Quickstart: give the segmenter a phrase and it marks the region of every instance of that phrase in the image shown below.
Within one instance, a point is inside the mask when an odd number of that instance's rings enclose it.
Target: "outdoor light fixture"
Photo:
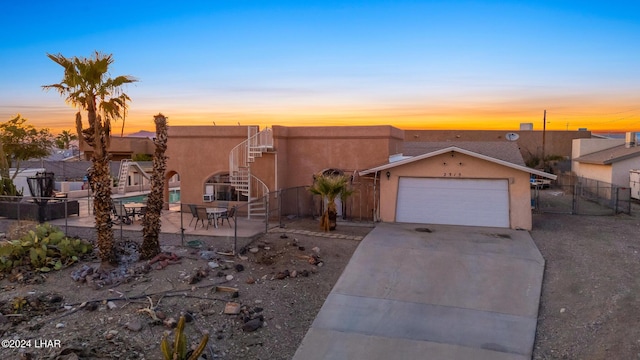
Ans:
[[[390,171],[387,171],[386,174],[387,179],[390,180],[390,178],[391,174]]]

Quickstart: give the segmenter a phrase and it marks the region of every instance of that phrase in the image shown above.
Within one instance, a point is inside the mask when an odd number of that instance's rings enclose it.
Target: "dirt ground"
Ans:
[[[545,214],[534,214],[533,239],[546,260],[546,264],[533,359],[640,359],[640,206],[633,204],[632,215],[596,216]]]
[[[207,359],[291,359],[327,296],[359,243],[358,240],[321,237],[302,234],[272,232],[251,243],[250,249],[239,257],[228,256],[202,248],[162,248],[180,257],[179,261],[160,270],[158,262],[147,267],[145,262],[132,263],[122,272],[128,276],[106,284],[104,280],[75,281],[71,278],[87,275],[87,268],[99,265],[95,259],[81,262],[63,270],[30,277],[22,283],[11,282],[6,277],[0,283],[0,339],[7,340],[0,349],[0,359],[162,359],[160,342],[164,332],[170,332],[182,313],[187,315],[186,332],[190,345],[196,346],[206,331],[210,337],[206,353]],[[340,223],[333,233],[362,238],[373,228],[365,226],[347,226]],[[318,222],[310,219],[286,223],[285,230],[299,229],[319,231]],[[236,310],[238,314],[226,314],[225,310]],[[23,305],[16,309],[16,304],[23,300]],[[134,249],[131,243],[123,248]]]
[[[210,336],[206,353],[208,359],[291,359],[321,306],[358,244],[358,240],[336,239],[301,234],[272,232],[252,243],[253,249],[238,257],[208,252],[206,248],[164,248],[180,257],[179,262],[157,270],[158,265],[130,264],[125,280],[115,284],[89,284],[72,280],[87,266],[97,266],[95,259],[86,260],[69,268],[43,276],[37,275],[22,283],[11,282],[6,277],[0,283],[0,339],[20,348],[0,348],[0,359],[162,359],[159,342],[163,334],[172,331],[172,321],[187,314],[186,332],[190,345],[195,346],[205,332]],[[640,207],[635,203],[632,215],[590,216],[535,214],[532,235],[546,261],[546,266],[533,359],[640,359],[640,217]],[[372,228],[339,224],[336,234],[365,236]],[[317,231],[317,221],[298,220],[286,223],[286,230],[299,229]],[[241,311],[237,314],[224,314],[235,307]],[[15,306],[18,300],[26,300],[18,311]]]

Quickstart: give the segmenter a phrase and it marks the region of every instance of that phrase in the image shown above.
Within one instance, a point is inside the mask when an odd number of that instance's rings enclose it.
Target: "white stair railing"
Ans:
[[[128,179],[129,169],[130,163],[131,165],[131,160],[129,159],[123,159],[120,163],[119,175],[118,184],[118,194],[125,194],[126,192],[126,187]]]
[[[231,185],[241,194],[247,196],[250,203],[252,199],[260,198],[268,193],[268,186],[251,174],[251,165],[255,160],[255,158],[262,156],[263,152],[273,149],[273,135],[271,129],[267,128],[258,132],[258,127],[249,126],[247,140],[235,146],[231,151],[229,157],[229,177]],[[251,208],[249,211],[249,218],[251,215]]]

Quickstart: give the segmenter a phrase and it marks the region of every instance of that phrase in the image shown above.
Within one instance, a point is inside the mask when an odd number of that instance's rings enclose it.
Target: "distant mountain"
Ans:
[[[137,132],[125,136],[127,137],[146,138],[155,138],[157,133],[150,131],[141,130]]]

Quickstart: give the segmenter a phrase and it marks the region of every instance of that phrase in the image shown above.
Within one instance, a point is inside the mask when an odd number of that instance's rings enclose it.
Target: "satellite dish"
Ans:
[[[505,136],[506,139],[510,141],[515,141],[519,139],[519,135],[516,133],[510,132],[512,133],[507,133]]]

